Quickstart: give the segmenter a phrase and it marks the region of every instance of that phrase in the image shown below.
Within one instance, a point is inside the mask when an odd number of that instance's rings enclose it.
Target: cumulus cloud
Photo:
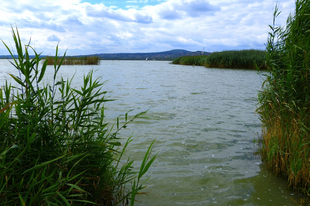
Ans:
[[[114,6],[107,6],[102,3],[98,4],[83,3],[79,0],[47,0],[43,1],[31,0],[24,1],[20,0],[3,1],[0,8],[0,39],[11,39],[10,29],[11,25],[18,27],[23,38],[27,39],[31,37],[37,49],[49,53],[53,53],[57,41],[62,40],[59,47],[64,50],[68,49],[68,55],[81,54],[128,52],[142,52],[163,51],[173,49],[186,49],[192,51],[205,49],[205,51],[215,51],[235,49],[263,49],[269,30],[268,26],[272,21],[272,16],[275,5],[275,1],[264,0],[158,0],[156,6],[152,0],[152,5],[142,6],[138,8],[120,9]],[[294,8],[294,0],[282,0],[279,4],[282,13],[277,20],[277,24],[284,25],[288,15]],[[145,0],[132,1],[128,4],[140,3]],[[4,52],[5,48],[0,46],[0,55]]]
[[[220,6],[212,5],[209,1],[205,0],[172,0],[164,3],[160,6],[158,6],[158,13],[161,18],[171,20],[176,19],[180,19],[188,17],[196,17],[210,15],[214,15],[214,13],[221,10]]]
[[[135,9],[124,10],[120,9],[117,10],[111,9],[102,4],[98,4],[94,5],[89,4],[85,7],[87,15],[91,17],[103,18],[107,18],[120,21],[129,22],[143,23],[145,24],[152,23],[152,17],[147,14],[142,12]]]
[[[72,25],[82,26],[84,24],[80,21],[79,17],[75,16],[70,16],[66,18],[63,22],[64,23]]]
[[[52,35],[46,38],[48,39],[46,40],[50,41],[54,41],[59,42],[60,40],[56,35]]]

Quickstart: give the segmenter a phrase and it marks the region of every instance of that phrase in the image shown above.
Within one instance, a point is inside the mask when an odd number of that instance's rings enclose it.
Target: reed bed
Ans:
[[[187,65],[204,66],[205,66],[205,62],[207,58],[207,56],[206,56],[200,55],[202,56],[187,56],[179,57],[175,59],[174,59],[172,63],[174,64]]]
[[[268,168],[277,174],[286,177],[288,180],[289,186],[310,196],[310,173],[309,169],[310,165],[310,115],[310,44],[310,1],[306,0],[297,0],[295,12],[288,17],[286,27],[276,26],[276,18],[280,13],[276,7],[274,14],[273,25],[270,25],[271,31],[270,31],[266,49],[267,65],[269,73],[266,80],[263,85],[263,89],[259,94],[259,105],[258,112],[263,124],[263,137],[262,156],[263,160],[267,162]]]
[[[194,65],[210,67],[215,68],[230,68],[253,69],[259,69],[263,70],[266,69],[265,62],[266,56],[265,51],[257,50],[242,50],[238,51],[237,50],[233,51],[229,51],[215,52],[207,56],[188,56],[180,57],[176,59],[172,62],[173,64],[190,65]]]
[[[41,83],[47,67],[47,62],[29,45],[22,45],[18,31],[12,28],[13,37],[17,54],[17,58],[13,55],[8,46],[4,43],[13,58],[12,63],[18,72],[20,76],[10,75],[16,82],[16,87],[10,85],[6,82],[4,87],[0,91],[0,203],[5,206],[18,205],[32,205],[36,206],[55,205],[134,205],[135,197],[145,187],[141,179],[150,167],[156,156],[150,157],[153,143],[146,151],[139,170],[135,172],[133,160],[122,161],[122,156],[126,148],[132,140],[130,136],[123,146],[120,142],[119,131],[127,127],[129,123],[144,113],[140,113],[128,119],[128,113],[122,118],[118,118],[115,127],[109,125],[105,120],[104,114],[105,110],[104,103],[111,100],[106,98],[99,79],[94,80],[91,72],[83,77],[83,86],[79,89],[71,87],[71,79],[56,78],[65,57],[58,58],[58,47],[57,45],[54,66],[53,84],[45,85]],[[29,58],[29,50],[35,53],[35,58]]]
[[[84,56],[80,57],[67,57],[63,60],[62,65],[99,65],[100,61],[99,57],[97,56]],[[55,57],[46,57],[47,65],[54,65],[55,63]],[[61,60],[61,59],[58,58],[57,60],[57,64],[59,64]]]
[[[206,62],[205,63],[207,67],[222,68],[234,68],[253,69],[265,69],[265,61],[266,57],[265,55],[265,51],[257,50],[242,50],[238,51],[237,50],[233,51],[229,51],[215,52],[209,55]]]

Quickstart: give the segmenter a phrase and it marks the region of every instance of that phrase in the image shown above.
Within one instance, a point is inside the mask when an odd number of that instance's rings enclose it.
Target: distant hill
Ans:
[[[177,49],[175,50],[165,51],[161,52],[141,53],[107,53],[93,54],[87,55],[69,56],[66,57],[71,57],[92,56],[98,56],[100,59],[105,60],[147,60],[145,59],[152,60],[173,60],[179,57],[184,56],[193,56],[204,55],[208,55],[211,53],[199,51],[193,52],[185,50]],[[2,55],[0,58],[11,58],[11,56],[9,55]],[[40,56],[44,58],[44,55]]]
[[[86,55],[89,56],[98,56],[100,59],[105,60],[147,60],[145,59],[152,60],[172,60],[179,57],[184,56],[196,56],[204,54],[204,55],[208,55],[210,53],[200,51],[192,52],[185,50],[173,50],[169,51],[160,52],[144,53],[114,53]]]

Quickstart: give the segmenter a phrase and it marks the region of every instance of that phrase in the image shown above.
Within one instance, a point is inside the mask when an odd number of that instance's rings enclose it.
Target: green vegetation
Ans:
[[[261,69],[264,69],[265,61],[266,57],[265,55],[265,51],[255,50],[243,50],[239,51],[231,51],[215,52],[208,56],[208,58],[206,62],[206,66],[208,67],[225,68],[238,68],[253,69],[257,69],[257,67]]]
[[[115,128],[109,127],[104,118],[105,109],[103,104],[110,100],[103,98],[106,92],[102,91],[102,84],[98,79],[93,80],[91,72],[84,77],[81,89],[71,87],[71,79],[67,80],[57,78],[57,74],[65,57],[58,58],[58,45],[56,49],[53,80],[53,85],[45,85],[41,82],[44,77],[47,66],[47,62],[29,45],[22,46],[18,30],[12,29],[17,55],[16,59],[5,43],[13,58],[12,63],[19,73],[19,77],[10,75],[16,82],[16,87],[6,84],[0,91],[0,199],[1,205],[82,205],[117,205],[134,204],[135,197],[144,187],[141,179],[150,167],[156,156],[150,157],[153,142],[145,153],[139,172],[134,172],[133,160],[120,161],[127,146],[132,140],[130,137],[122,147],[119,138],[118,132],[143,113],[138,114],[129,120],[127,113],[121,125],[118,117]],[[29,50],[35,52],[35,58],[29,58]]]
[[[65,58],[62,63],[62,65],[99,65],[100,61],[100,60],[98,56],[83,56],[81,57],[65,57]],[[56,58],[54,57],[46,57],[46,61],[48,65],[54,65],[56,60],[55,60]],[[61,59],[57,58],[57,65],[58,64],[60,64]]]
[[[265,89],[259,93],[259,101],[260,105],[258,109],[259,114],[264,126],[263,131],[263,139],[262,156],[263,160],[267,162],[269,169],[275,173],[287,177],[288,181],[290,187],[300,190],[310,196],[310,134],[310,52],[310,1],[306,0],[297,0],[295,13],[288,18],[286,27],[276,26],[275,20],[279,14],[277,6],[274,13],[274,18],[267,44],[267,63],[269,74],[263,85]]]
[[[209,56],[205,56],[201,55],[202,56],[187,56],[179,57],[175,59],[174,59],[172,63],[174,64],[189,65],[202,66],[206,66],[206,61],[208,57]]]
[[[256,69],[266,69],[265,64],[266,55],[265,57],[265,51],[257,50],[242,50],[240,51],[230,51],[214,52],[207,56],[194,56],[196,57],[188,56],[180,57],[176,59],[172,62],[173,64],[192,65],[196,65],[217,68],[233,68]]]

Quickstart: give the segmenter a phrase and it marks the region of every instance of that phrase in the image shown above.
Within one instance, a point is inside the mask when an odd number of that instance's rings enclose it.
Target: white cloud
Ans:
[[[98,18],[109,19],[127,22],[146,23],[152,23],[152,17],[147,14],[142,12],[135,9],[124,10],[120,9],[116,10],[109,8],[102,4],[98,4],[94,5],[89,4],[85,6],[86,12],[89,17],[94,17]]]
[[[48,39],[46,40],[50,41],[54,41],[59,42],[60,40],[56,35],[52,35],[46,38]]]
[[[25,41],[31,38],[38,52],[53,53],[56,45],[56,40],[62,39],[59,46],[63,50],[68,49],[68,55],[80,54],[127,52],[142,52],[163,51],[173,49],[185,49],[193,51],[204,49],[210,51],[215,51],[235,49],[263,49],[269,32],[268,24],[272,24],[272,15],[276,2],[268,0],[173,0],[160,1],[156,6],[147,6],[140,8],[134,7],[127,9],[119,9],[114,6],[107,7],[103,4],[96,4],[82,3],[78,0],[49,0],[41,1],[29,0],[25,1],[19,0],[3,1],[0,8],[0,38],[5,41],[10,40],[10,27],[16,25]],[[288,15],[294,8],[294,0],[283,0],[279,3],[282,13],[278,19],[278,23],[284,25]],[[1,44],[0,54],[6,53],[5,48]],[[131,4],[144,2],[144,0],[132,1]]]
[[[166,2],[165,2],[160,5],[153,7],[149,7],[148,6],[149,10],[154,10],[156,15],[161,19],[173,20],[178,19],[193,17],[197,17],[209,15],[214,15],[215,12],[220,11],[221,8],[212,4],[207,0],[170,0]]]

